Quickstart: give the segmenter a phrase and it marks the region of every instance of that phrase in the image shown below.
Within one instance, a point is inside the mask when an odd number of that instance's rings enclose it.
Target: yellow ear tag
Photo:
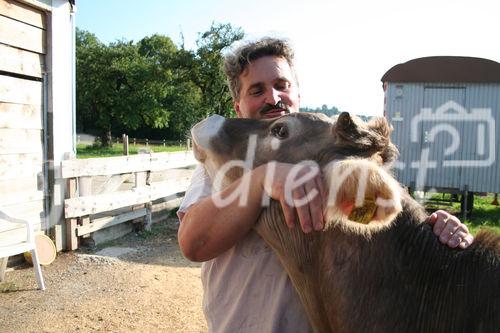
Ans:
[[[368,224],[373,218],[376,212],[377,206],[375,203],[375,200],[365,198],[365,199],[362,206],[358,207],[354,207],[348,217],[349,220],[360,223],[364,224]]]

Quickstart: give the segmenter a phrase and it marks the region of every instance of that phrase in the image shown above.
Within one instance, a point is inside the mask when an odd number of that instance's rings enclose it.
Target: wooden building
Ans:
[[[34,221],[36,231],[57,235],[57,249],[64,248],[64,239],[61,235],[64,231],[57,227],[64,221],[63,208],[65,185],[60,173],[61,162],[68,153],[74,152],[75,96],[74,19],[75,5],[74,0],[0,0],[0,245],[7,245],[13,243],[26,236],[24,226],[10,222],[18,219]]]

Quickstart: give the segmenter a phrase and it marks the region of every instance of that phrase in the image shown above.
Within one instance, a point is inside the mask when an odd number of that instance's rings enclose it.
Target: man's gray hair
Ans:
[[[251,62],[265,56],[275,56],[284,58],[288,63],[292,70],[296,83],[298,84],[294,66],[294,53],[292,48],[288,41],[284,39],[266,37],[256,41],[247,42],[231,51],[225,56],[224,63],[224,69],[233,100],[238,101],[240,97],[240,93],[241,85],[240,76]]]

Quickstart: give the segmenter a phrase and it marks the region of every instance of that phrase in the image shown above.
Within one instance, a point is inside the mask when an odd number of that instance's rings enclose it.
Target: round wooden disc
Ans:
[[[56,249],[54,244],[52,240],[47,236],[42,234],[35,235],[35,242],[38,254],[40,265],[48,265],[52,263],[55,259],[56,255]],[[31,255],[28,251],[24,255],[25,259],[32,265],[32,260]]]

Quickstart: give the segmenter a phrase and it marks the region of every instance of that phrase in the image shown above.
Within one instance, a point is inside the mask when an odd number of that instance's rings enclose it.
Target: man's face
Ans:
[[[298,112],[300,97],[296,80],[288,63],[284,58],[273,56],[264,56],[250,63],[240,76],[241,86],[240,95],[240,99],[234,102],[234,108],[239,118],[248,118],[257,119],[278,117],[290,112]]]

